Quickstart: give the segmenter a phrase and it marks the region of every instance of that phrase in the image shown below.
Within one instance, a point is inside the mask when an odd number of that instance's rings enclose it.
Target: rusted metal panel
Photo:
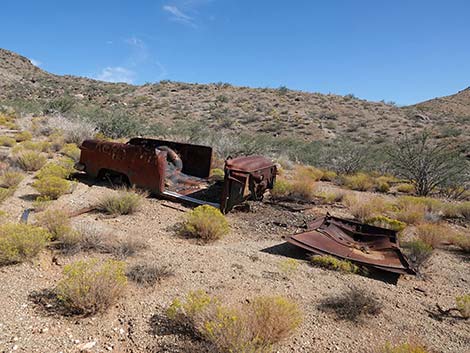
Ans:
[[[400,274],[415,274],[415,272],[410,266],[408,262],[401,252],[397,240],[397,232],[391,230],[364,224],[327,215],[317,219],[308,225],[308,231],[289,237],[288,242],[317,254],[324,255],[330,255],[379,269]]]
[[[268,159],[261,156],[254,156],[231,158],[225,162],[225,176],[223,185],[211,182],[209,178],[212,160],[212,147],[153,139],[134,138],[127,143],[119,143],[97,140],[85,140],[81,147],[80,161],[77,168],[96,178],[108,172],[126,176],[131,184],[169,198],[192,202],[196,204],[205,203],[219,207],[223,213],[228,212],[237,204],[249,199],[260,200],[266,189],[273,187],[276,174],[276,166]]]

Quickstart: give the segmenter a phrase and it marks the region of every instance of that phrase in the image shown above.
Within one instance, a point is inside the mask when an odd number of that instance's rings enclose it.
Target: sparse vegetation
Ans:
[[[48,159],[42,154],[37,152],[31,151],[26,151],[20,153],[16,158],[16,162],[20,168],[26,171],[36,171],[43,167]]]
[[[407,342],[399,344],[393,345],[390,343],[385,344],[385,346],[379,350],[379,353],[432,353],[432,351],[428,350],[425,346],[418,343]]]
[[[173,271],[166,266],[161,266],[156,264],[150,263],[139,263],[129,268],[126,274],[127,278],[136,283],[143,286],[153,286],[157,283],[164,279],[173,275]]]
[[[400,221],[395,219],[380,215],[381,216],[377,216],[369,218],[365,220],[365,223],[375,226],[383,228],[390,229],[394,230],[398,232],[402,231],[406,227],[406,223]]]
[[[206,241],[213,241],[221,238],[229,233],[230,227],[224,215],[217,209],[208,205],[203,205],[197,207],[189,213],[181,229],[182,234],[188,236],[197,238]]]
[[[189,293],[183,302],[176,298],[167,311],[168,316],[173,320],[180,323],[190,324],[195,333],[213,344],[218,351],[231,352],[271,352],[274,345],[288,338],[300,324],[302,320],[301,314],[296,304],[283,297],[276,296],[268,297],[258,297],[240,306],[223,306],[218,299],[211,297],[202,291]]]
[[[0,146],[11,147],[12,147],[16,144],[16,140],[14,138],[7,136],[0,136]]]
[[[382,311],[382,304],[373,296],[365,290],[354,287],[338,295],[326,299],[320,304],[319,308],[325,311],[333,311],[339,319],[351,321],[357,323],[361,323],[366,316],[376,316]]]
[[[32,139],[32,134],[28,131],[21,131],[15,135],[15,138],[16,142],[20,142],[27,141]]]
[[[56,176],[51,175],[47,175],[35,181],[32,185],[40,194],[41,196],[46,197],[52,199],[56,199],[65,194],[70,192],[71,186],[70,182],[66,180]]]
[[[424,224],[417,225],[415,229],[417,238],[419,239],[433,248],[437,248],[445,241],[451,238],[453,232],[449,227],[439,224],[432,224],[426,223]]]
[[[57,177],[63,179],[68,179],[73,171],[74,171],[69,159],[63,159],[56,162],[51,162],[42,167],[36,175],[36,178],[43,179],[52,176]]]
[[[7,265],[22,262],[30,259],[36,256],[40,251],[44,249],[50,238],[50,234],[45,229],[27,224],[22,224],[9,223],[0,225],[0,265]]]
[[[10,169],[5,171],[0,175],[0,186],[6,188],[16,188],[21,182],[24,179],[25,175],[19,171],[13,170],[14,169]]]
[[[349,261],[343,260],[338,259],[332,256],[326,255],[322,256],[314,255],[310,257],[310,263],[315,266],[323,268],[342,272],[347,273],[357,273],[361,270],[358,266]]]
[[[69,144],[64,145],[62,149],[61,148],[60,153],[72,159],[73,161],[78,162],[80,158],[80,150],[77,145],[73,143],[69,143]]]
[[[422,266],[430,257],[432,255],[433,249],[429,244],[425,243],[420,239],[409,241],[401,244],[405,254],[418,271]]]
[[[115,216],[120,215],[125,215],[132,214],[138,211],[141,205],[143,197],[147,195],[142,193],[135,190],[120,189],[118,190],[107,194],[100,198],[97,205],[97,209],[102,212]]]
[[[467,319],[470,318],[470,294],[465,294],[467,295],[463,295],[456,298],[456,305],[458,310],[463,318]]]
[[[96,260],[91,260],[87,261],[80,261],[64,266],[64,278],[58,283],[56,290],[59,299],[72,315],[92,315],[99,312],[103,312],[116,302],[118,298],[122,296],[126,287],[127,281],[125,274],[125,264],[122,262],[111,260],[101,263]]]

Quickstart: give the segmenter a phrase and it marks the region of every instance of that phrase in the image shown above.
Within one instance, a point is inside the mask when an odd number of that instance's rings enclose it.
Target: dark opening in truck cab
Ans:
[[[217,180],[210,176],[213,152],[211,147],[163,140],[144,138],[133,138],[126,143],[119,143],[100,140],[85,140],[80,147],[81,151],[80,160],[75,167],[95,178],[111,177],[118,178],[130,184],[167,198],[180,200],[197,204],[208,204],[218,208],[224,213],[229,212],[234,206],[243,202],[248,199],[260,200],[267,189],[272,189],[276,175],[276,167],[271,160],[261,156],[246,156],[234,158],[228,158],[225,163],[223,180]]]

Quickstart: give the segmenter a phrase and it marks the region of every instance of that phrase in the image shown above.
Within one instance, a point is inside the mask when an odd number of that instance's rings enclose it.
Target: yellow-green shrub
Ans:
[[[12,188],[16,188],[21,182],[24,178],[24,174],[18,171],[12,170],[6,170],[1,174],[0,179],[0,183],[1,187]]]
[[[295,260],[297,259],[288,258],[283,260],[279,263],[279,267],[280,271],[287,275],[294,273],[298,269],[299,265],[299,261]]]
[[[110,260],[100,264],[97,260],[90,260],[88,261],[80,261],[64,266],[64,277],[58,284],[56,289],[58,297],[71,314],[86,315],[91,315],[99,312],[103,312],[116,302],[117,299],[123,295],[127,284],[127,279],[125,275],[125,262]]]
[[[36,176],[39,179],[46,177],[55,176],[64,179],[68,179],[74,171],[72,163],[68,163],[68,159],[70,162],[71,160],[67,158],[67,159],[63,159],[57,162],[51,163],[46,164],[45,166],[40,169]]]
[[[369,191],[373,189],[375,184],[374,179],[370,176],[364,173],[358,173],[356,174],[343,176],[343,182],[346,187],[353,190],[362,191]]]
[[[378,352],[383,353],[433,353],[424,346],[418,343],[411,343],[405,342],[407,343],[402,343],[397,345],[393,345],[389,343],[388,343]]]
[[[390,190],[390,178],[386,176],[381,176],[377,178],[376,178],[374,182],[375,184],[375,190],[379,192],[386,193]]]
[[[367,219],[381,214],[388,210],[389,206],[385,200],[381,197],[357,197],[353,195],[347,195],[344,199],[345,203],[348,207],[352,215],[357,219],[363,222]]]
[[[36,180],[32,185],[40,194],[41,196],[48,197],[52,199],[56,199],[61,196],[69,192],[71,188],[70,182],[57,176],[49,175]]]
[[[71,224],[70,220],[69,215],[66,211],[59,209],[50,209],[52,210],[47,210],[41,213],[37,216],[37,223],[42,227],[48,230],[51,235],[53,240],[57,240],[61,238],[63,234],[67,233],[71,231]]]
[[[460,248],[463,252],[468,253],[470,253],[470,236],[465,234],[460,233],[456,233],[449,239],[452,244]]]
[[[456,302],[457,308],[459,311],[462,317],[466,319],[470,318],[470,294],[465,294],[467,295],[460,296],[456,298]]]
[[[78,162],[80,158],[80,152],[81,152],[77,145],[73,143],[71,143],[64,145],[64,146],[60,151],[60,153],[72,159],[76,162]]]
[[[291,188],[291,184],[287,180],[278,178],[275,183],[272,190],[270,191],[271,195],[275,198],[282,198],[286,197],[290,194]]]
[[[25,261],[37,255],[46,245],[50,238],[50,234],[45,229],[27,224],[22,224],[8,223],[0,226],[0,265],[12,264]]]
[[[357,265],[345,260],[341,260],[329,255],[320,256],[316,255],[310,256],[310,263],[315,266],[327,269],[348,273],[358,273],[360,269]]]
[[[333,171],[322,169],[322,175],[320,180],[325,181],[332,181],[336,179],[337,177],[337,173]]]
[[[345,191],[341,190],[333,190],[331,191],[325,191],[317,193],[315,193],[315,196],[322,198],[325,203],[327,203],[342,202],[346,195],[347,195]]]
[[[218,299],[209,296],[201,291],[189,293],[184,301],[174,300],[167,312],[170,319],[174,320],[180,323],[190,324],[197,334],[213,344],[218,351],[229,352],[272,352],[273,345],[280,342],[290,336],[302,321],[302,316],[296,304],[281,296],[257,297],[240,306],[223,306]]]
[[[415,188],[414,185],[406,183],[402,183],[398,185],[397,186],[397,191],[400,192],[408,194],[411,194],[415,192]]]
[[[189,213],[182,227],[182,233],[185,235],[201,239],[205,241],[211,241],[219,239],[228,234],[230,227],[224,215],[217,208],[207,205],[203,205],[197,207]]]
[[[402,222],[398,220],[394,219],[382,215],[378,215],[380,216],[377,216],[366,219],[364,223],[366,223],[375,226],[393,230],[397,231],[401,231],[406,227],[406,223]]]
[[[27,140],[17,145],[14,151],[15,152],[21,150],[28,150],[40,152],[49,152],[51,147],[50,143],[47,141],[38,141],[36,142]]]
[[[32,139],[32,134],[28,131],[21,131],[15,135],[15,138],[16,142],[20,142],[30,140]]]
[[[426,214],[426,205],[422,203],[416,202],[409,202],[400,198],[398,204],[398,208],[395,213],[395,218],[408,224],[417,224],[423,222]]]
[[[12,147],[16,144],[16,140],[14,138],[7,136],[0,136],[0,146]]]
[[[33,151],[25,151],[16,156],[16,162],[20,168],[26,171],[36,171],[43,167],[48,159],[44,155]]]
[[[225,171],[219,168],[213,168],[210,173],[211,177],[216,180],[223,180],[225,176]]]
[[[146,195],[133,190],[119,189],[118,191],[111,193],[105,195],[101,197],[96,206],[99,211],[107,213],[113,215],[125,215],[134,213],[139,210],[142,202],[142,198]]]
[[[324,173],[322,170],[315,168],[311,166],[297,166],[295,170],[294,177],[294,179],[301,180],[309,179],[311,181],[317,181],[321,179]]]
[[[13,195],[14,191],[14,189],[12,188],[6,188],[0,187],[0,203],[1,203],[9,197]]]

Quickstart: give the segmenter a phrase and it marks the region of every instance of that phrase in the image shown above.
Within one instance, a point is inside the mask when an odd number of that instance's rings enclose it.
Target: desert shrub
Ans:
[[[456,305],[458,310],[463,318],[467,319],[470,318],[470,294],[465,294],[467,295],[460,296],[456,298]]]
[[[153,286],[158,283],[163,279],[172,276],[173,272],[167,267],[149,263],[139,263],[129,268],[126,274],[127,278],[136,283],[143,286]]]
[[[419,344],[419,343],[406,342],[399,344],[393,345],[390,343],[385,344],[385,346],[379,350],[379,353],[432,353],[431,351],[427,349],[424,345]]]
[[[314,187],[315,185],[311,178],[299,178],[292,181],[288,181],[284,179],[277,179],[271,192],[274,199],[280,200],[284,199],[303,202],[308,202],[312,200],[315,196]]]
[[[67,162],[71,159],[67,159],[63,158],[57,162],[53,162],[49,163],[42,167],[36,175],[37,178],[40,179],[48,177],[53,176],[64,179],[68,179],[74,171],[73,166],[73,162]]]
[[[401,244],[403,251],[408,259],[413,263],[415,268],[419,270],[425,262],[429,259],[433,252],[433,248],[428,244],[419,239],[415,239],[417,240],[412,240]]]
[[[24,178],[26,176],[22,173],[18,171],[12,170],[5,170],[0,176],[0,185],[1,187],[10,188],[16,188],[21,182]]]
[[[49,206],[53,201],[54,200],[49,197],[45,196],[37,196],[33,203],[34,210],[37,212],[43,211],[49,207]]]
[[[183,302],[177,299],[173,301],[167,312],[170,318],[178,322],[189,323],[199,336],[212,343],[218,351],[229,352],[271,352],[274,345],[289,337],[302,321],[302,316],[296,304],[283,297],[278,296],[266,297],[257,297],[238,307],[222,305],[218,300],[201,291],[189,293]]]
[[[77,145],[73,143],[71,143],[64,145],[64,146],[60,151],[60,153],[70,158],[76,162],[78,162],[80,158],[80,154],[81,152]]]
[[[373,189],[375,184],[374,183],[374,179],[370,176],[364,173],[356,173],[358,174],[351,175],[347,175],[343,177],[343,182],[346,187],[353,190],[362,191],[369,191]]]
[[[197,207],[189,213],[182,227],[182,233],[185,235],[198,238],[204,241],[211,241],[219,239],[228,234],[230,227],[224,215],[217,209],[208,205],[203,205]]]
[[[77,315],[90,315],[104,311],[114,304],[118,298],[122,296],[126,287],[127,281],[125,274],[125,263],[119,261],[109,260],[101,264],[96,260],[90,260],[88,261],[79,261],[65,266],[63,273],[64,277],[58,284],[56,288],[57,295],[65,307],[69,310],[70,314]]]
[[[453,232],[449,227],[439,224],[422,223],[416,226],[415,230],[417,238],[423,242],[429,245],[433,248],[436,248],[452,236]]]
[[[466,172],[468,169],[468,163],[465,158],[461,157],[459,151],[450,147],[445,143],[437,144],[428,131],[426,131],[415,137],[406,136],[393,145],[393,147],[388,151],[390,163],[396,175],[408,181],[415,186],[416,193],[421,196],[426,196],[440,187],[450,183],[457,184],[463,184],[466,180]]]
[[[38,141],[36,142],[27,140],[19,144],[14,148],[14,152],[21,150],[27,150],[39,152],[49,152],[51,148],[51,144],[47,141]]]
[[[353,216],[360,221],[364,222],[365,220],[385,212],[389,207],[383,198],[379,197],[373,197],[369,198],[365,197],[357,197],[353,195],[347,195],[344,200],[350,211]]]
[[[314,255],[310,257],[310,263],[315,266],[327,269],[348,273],[358,273],[360,269],[358,266],[349,261],[343,260],[338,259],[332,256],[326,255],[322,256]]]
[[[44,110],[44,114],[53,114],[57,113],[62,114],[69,112],[73,107],[75,105],[75,101],[73,97],[67,96],[62,96],[49,101],[48,103]]]
[[[79,145],[85,140],[92,138],[96,135],[97,131],[97,126],[93,122],[89,121],[80,120],[80,121],[56,115],[57,116],[48,117],[47,123],[44,129],[49,130],[49,134],[47,133],[41,133],[44,135],[51,135],[51,139],[54,132],[57,136],[61,137],[56,139],[59,143],[63,145],[63,142],[72,143]],[[55,150],[58,150],[62,147],[60,147]]]
[[[210,176],[216,180],[223,180],[225,176],[225,171],[219,168],[213,168],[215,169],[211,169]]]
[[[69,215],[66,211],[59,209],[50,209],[38,214],[37,219],[37,223],[42,227],[48,230],[52,236],[52,240],[58,240],[62,238],[64,234],[69,232],[71,229],[71,224],[70,220]]]
[[[272,190],[270,192],[273,198],[280,199],[287,197],[289,195],[291,188],[291,184],[286,180],[277,178]]]
[[[288,275],[292,274],[296,272],[299,266],[299,262],[295,259],[289,258],[281,261],[278,266],[279,266],[280,271],[287,275]]]
[[[16,162],[20,168],[26,171],[36,171],[43,167],[48,159],[42,154],[34,151],[25,151],[16,156]]]
[[[0,146],[11,147],[12,147],[16,144],[16,140],[14,138],[7,136],[0,136]]]
[[[415,188],[412,184],[406,183],[402,183],[396,186],[398,187],[396,188],[398,192],[407,193],[405,194],[410,194],[414,193],[415,189]]]
[[[22,131],[16,134],[15,133],[15,138],[16,142],[21,142],[29,140],[33,139],[32,138],[32,134],[28,131]]]
[[[297,166],[295,170],[294,178],[300,180],[309,179],[313,181],[318,181],[322,178],[323,174],[324,174],[322,170],[315,168],[311,166]]]
[[[322,175],[320,180],[323,181],[332,181],[336,179],[337,178],[337,174],[336,172],[324,169],[322,169]]]
[[[426,208],[424,205],[415,203],[406,203],[401,205],[395,213],[395,218],[400,221],[404,222],[408,224],[417,224],[423,222],[425,218],[426,214]]]
[[[124,259],[136,255],[140,251],[146,248],[147,246],[145,243],[139,240],[131,238],[126,238],[126,239],[118,241],[117,242],[108,244],[104,246],[104,251],[113,254],[116,258],[120,259]]]
[[[142,200],[145,195],[134,190],[120,189],[115,192],[107,194],[101,197],[96,206],[99,211],[112,215],[122,215],[133,214],[139,210],[142,202]]]
[[[32,185],[40,194],[41,196],[50,198],[51,199],[56,199],[65,194],[69,192],[71,188],[70,182],[66,180],[56,176],[50,175],[52,176],[46,176],[39,179],[35,181]]]
[[[0,203],[1,203],[7,199],[9,197],[13,195],[14,191],[14,189],[12,188],[6,188],[0,187]]]
[[[463,202],[459,204],[458,209],[459,214],[464,218],[468,220],[470,220],[470,202]]]
[[[463,252],[468,253],[470,253],[470,236],[464,234],[458,233],[456,233],[449,239],[452,244],[460,248]]]
[[[375,226],[393,230],[400,232],[401,231],[406,227],[406,223],[402,222],[398,220],[394,219],[381,215],[377,216],[366,219],[364,223],[366,223]]]
[[[339,319],[351,321],[357,323],[362,322],[365,316],[376,316],[382,311],[382,304],[373,296],[364,290],[354,287],[338,295],[323,300],[319,307],[321,310],[328,311],[333,311]]]
[[[329,203],[342,202],[346,195],[347,195],[345,191],[341,190],[333,190],[331,191],[324,191],[316,193],[315,192],[315,196],[322,198],[325,203]]]
[[[19,224],[9,223],[0,226],[0,265],[3,265],[17,263],[30,259],[37,255],[46,245],[50,238],[50,234],[45,229],[27,224]]]

